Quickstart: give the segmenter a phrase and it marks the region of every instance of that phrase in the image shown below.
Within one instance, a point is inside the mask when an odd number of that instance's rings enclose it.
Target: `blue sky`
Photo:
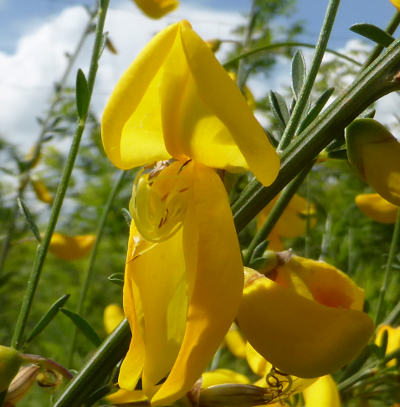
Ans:
[[[21,36],[33,29],[50,16],[60,13],[64,8],[82,4],[90,5],[94,3],[90,0],[0,0],[0,51],[11,53],[15,50],[16,43]],[[390,4],[389,0],[342,0],[335,25],[330,46],[341,47],[354,35],[347,29],[353,24],[359,22],[368,22],[384,27],[394,11],[394,7]],[[293,21],[298,19],[306,21],[306,30],[301,39],[308,42],[315,42],[328,2],[327,0],[298,0],[297,12],[293,16]],[[222,10],[237,10],[245,12],[249,9],[250,0],[181,0],[181,3],[195,4]],[[111,5],[119,4],[122,0],[111,0]]]

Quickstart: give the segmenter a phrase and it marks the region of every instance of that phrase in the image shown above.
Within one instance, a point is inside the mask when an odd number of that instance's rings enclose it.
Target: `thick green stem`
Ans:
[[[279,219],[283,212],[311,169],[314,163],[313,161],[308,166],[304,168],[302,172],[294,179],[287,186],[282,192],[279,198],[273,207],[266,220],[254,237],[250,243],[243,261],[245,265],[248,265],[253,253],[255,249],[262,241],[266,239]]]
[[[94,274],[94,264],[97,257],[98,250],[103,234],[107,216],[112,206],[114,200],[127,172],[125,171],[120,171],[104,207],[97,227],[96,238],[93,249],[92,249],[88,265],[85,273],[84,282],[80,294],[76,313],[83,316],[84,307],[84,303],[90,286],[93,280]],[[69,353],[67,366],[71,366],[77,338],[77,330],[75,327],[73,334]]]
[[[378,325],[382,318],[384,300],[385,294],[388,288],[390,276],[393,268],[393,263],[400,237],[400,209],[398,210],[397,219],[394,228],[388,257],[386,265],[385,270],[384,278],[381,286],[379,295],[377,308],[376,313],[375,324]]]
[[[103,343],[81,371],[68,385],[55,403],[53,407],[80,407],[90,394],[94,392],[97,388],[103,384],[105,379],[109,375],[113,368],[124,355],[128,348],[130,340],[130,329],[126,318]]]
[[[68,58],[68,63],[61,78],[57,83],[56,90],[51,104],[48,110],[45,118],[41,123],[41,129],[36,143],[34,151],[30,160],[30,167],[24,172],[24,178],[29,177],[29,174],[32,168],[32,164],[36,161],[40,153],[42,143],[47,132],[49,123],[54,114],[57,105],[61,99],[63,89],[65,88],[67,80],[74,64],[80,52],[87,37],[90,33],[90,28],[92,24],[95,13],[92,13],[86,26],[74,51]],[[12,210],[8,228],[5,238],[2,244],[0,255],[0,273],[1,275],[11,244],[11,242],[15,228],[16,218],[18,214],[18,205],[16,201]],[[25,189],[29,182],[22,182],[18,190],[18,197],[22,200]]]
[[[61,178],[54,201],[47,229],[43,238],[42,242],[38,247],[32,270],[28,280],[27,288],[17,321],[11,345],[16,348],[20,348],[23,344],[22,339],[26,323],[40,278],[43,267],[52,235],[55,229],[58,218],[66,192],[75,161],[77,156],[83,132],[86,124],[87,114],[80,119],[64,166]],[[109,3],[109,0],[103,0],[102,6],[99,10],[99,17],[96,29],[96,34],[94,46],[92,54],[88,80],[89,98],[89,104],[91,98],[98,66],[98,62],[102,49],[104,23]]]
[[[374,102],[384,95],[400,89],[400,84],[393,79],[400,64],[400,40],[397,40],[369,67],[363,72],[351,86],[347,89],[313,122],[297,136],[281,154],[281,167],[279,175],[273,183],[267,187],[262,186],[258,181],[253,181],[232,206],[236,227],[238,232],[278,193],[301,171],[304,166],[312,160],[336,137],[342,135],[345,127]]]
[[[310,70],[302,87],[294,108],[278,146],[278,151],[283,151],[289,144],[293,137],[301,119],[303,113],[307,105],[311,91],[313,86],[321,64],[333,26],[338,8],[341,0],[330,0],[318,40]]]
[[[386,28],[386,32],[391,35],[395,32],[400,23],[400,12],[396,12],[393,16],[388,25]],[[384,49],[384,47],[380,45],[376,45],[375,47],[364,64],[363,68],[365,68],[369,66],[381,53]]]

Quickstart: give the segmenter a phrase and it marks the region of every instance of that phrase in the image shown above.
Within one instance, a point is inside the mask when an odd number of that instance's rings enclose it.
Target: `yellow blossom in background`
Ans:
[[[210,167],[237,171],[251,169],[266,186],[273,181],[279,169],[279,158],[237,87],[218,62],[209,48],[184,20],[165,29],[150,42],[119,81],[105,109],[102,122],[102,137],[105,150],[112,162],[120,168],[130,168],[172,158],[177,161],[160,162],[152,171],[139,173],[135,181],[130,208],[133,218],[129,238],[123,299],[124,311],[133,332],[132,342],[120,369],[119,386],[132,392],[141,376],[144,393],[154,405],[166,405],[180,398],[188,392],[205,369],[229,328],[239,307],[243,285],[243,266],[227,194],[219,175]],[[167,376],[166,382],[158,385]]]
[[[207,388],[215,385],[229,383],[233,383],[250,384],[250,380],[245,375],[241,374],[229,369],[219,368],[221,369],[216,369],[212,371],[205,372],[202,374],[202,378],[201,387],[203,388]]]
[[[36,148],[36,147],[37,146],[33,145],[25,156],[25,160],[28,161],[29,161],[33,159]],[[41,153],[39,150],[39,154],[36,157],[34,161],[31,166],[31,168],[32,168],[36,167],[41,157]]]
[[[105,308],[104,312],[103,321],[105,329],[107,334],[111,334],[117,326],[121,323],[124,318],[123,310],[122,309],[119,305],[115,304],[110,304]]]
[[[375,342],[379,347],[382,343],[382,338],[385,331],[388,333],[388,338],[386,351],[386,355],[391,353],[395,351],[400,348],[400,327],[395,328],[388,325],[382,325],[378,328]],[[387,363],[390,366],[396,366],[396,359],[393,359]]]
[[[46,186],[42,181],[36,180],[31,180],[33,189],[37,198],[41,201],[45,203],[50,204],[53,202],[53,197],[51,193],[49,191]]]
[[[231,328],[229,330],[225,336],[224,342],[233,355],[239,358],[246,358],[246,342],[243,338],[236,324],[232,324]]]
[[[306,233],[307,223],[307,215],[310,219],[309,220],[310,227],[315,226],[316,220],[312,217],[316,214],[315,206],[299,195],[295,194],[290,201],[268,237],[270,249],[278,251],[284,250],[284,247],[281,241],[281,237],[292,238],[304,235]],[[261,211],[258,217],[258,227],[262,226],[279,197],[278,195]]]
[[[356,196],[355,200],[356,204],[361,211],[369,217],[375,221],[382,223],[389,224],[395,224],[399,208],[398,206],[392,204],[380,196],[379,194],[374,193],[372,194],[361,194]]]
[[[177,8],[179,4],[179,0],[134,0],[137,6],[149,17],[154,19],[158,19],[162,17]]]
[[[372,119],[358,119],[346,128],[346,136],[347,152],[350,163],[357,169],[365,181],[379,194],[385,199],[394,205],[400,206],[400,143],[387,129],[378,122]]]
[[[290,285],[285,287],[250,269],[246,269],[246,279],[243,297],[237,318],[238,325],[248,341],[261,355],[281,371],[303,378],[311,378],[325,375],[338,369],[353,359],[367,343],[373,331],[373,321],[364,313],[351,307],[359,307],[359,300],[349,298],[349,293],[355,293],[352,286],[345,291],[346,280],[342,276],[336,277],[330,276],[335,270],[329,270],[323,279],[321,273],[306,272],[304,277],[295,272],[290,278]],[[313,276],[320,281],[314,285],[311,281]],[[324,282],[329,286],[328,290],[322,286]],[[343,285],[336,288],[337,283]]]
[[[51,239],[49,249],[55,256],[61,259],[66,260],[75,260],[83,258],[89,254],[95,242],[96,236],[91,234],[83,235],[79,235],[71,236],[59,233],[54,233]]]
[[[339,393],[335,382],[329,374],[325,376],[321,377],[303,391],[305,402],[305,407],[341,407],[341,403]]]
[[[400,0],[391,0],[391,2],[400,12]]]
[[[243,87],[243,92],[244,96],[246,99],[247,103],[251,109],[252,110],[254,110],[256,107],[256,103],[255,98],[253,94],[249,88],[245,85]],[[237,75],[233,72],[229,72],[229,75],[234,82],[236,83],[237,81]]]

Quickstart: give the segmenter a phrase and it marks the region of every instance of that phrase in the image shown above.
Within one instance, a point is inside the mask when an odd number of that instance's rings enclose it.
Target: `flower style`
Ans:
[[[134,0],[137,6],[149,17],[154,19],[158,19],[162,17],[177,8],[179,4],[179,0]]]
[[[251,168],[263,184],[272,183],[279,169],[279,159],[237,87],[217,61],[208,46],[200,39],[187,22],[180,22],[165,29],[152,40],[122,77],[111,96],[102,119],[102,135],[105,151],[113,163],[120,168],[130,168],[163,160],[153,171],[139,173],[135,181],[130,208],[133,217],[129,239],[123,297],[125,315],[130,323],[133,336],[129,350],[121,366],[119,384],[122,389],[132,392],[141,376],[143,391],[153,405],[165,405],[181,397],[188,392],[204,370],[223,339],[238,310],[243,288],[243,266],[227,195],[220,177],[213,168],[239,171]]]
[[[311,217],[316,214],[315,206],[299,195],[295,194],[290,201],[268,237],[270,249],[278,251],[285,250],[280,237],[292,238],[304,235],[307,227],[307,217],[311,218],[309,222],[310,226],[311,227],[315,226],[315,219]],[[272,209],[279,197],[278,195],[261,211],[258,217],[258,226],[261,227],[265,221],[269,213]]]
[[[378,122],[372,119],[357,119],[346,130],[346,141],[348,158],[352,165],[356,167],[363,178],[375,191],[385,199],[394,205],[400,206],[400,143],[387,129]]]
[[[50,243],[49,250],[57,257],[64,260],[77,260],[86,257],[91,251],[95,241],[96,237],[91,234],[70,236],[59,233],[53,233]]]
[[[355,201],[358,207],[362,212],[373,220],[377,222],[388,224],[394,224],[396,221],[399,208],[398,206],[392,204],[380,196],[379,194],[374,193],[372,194],[360,194],[356,196]]]
[[[325,375],[338,369],[350,361],[365,346],[373,332],[373,324],[371,319],[361,311],[363,302],[363,292],[345,275],[326,263],[296,257],[277,270],[274,281],[250,269],[246,269],[245,285],[243,297],[237,318],[238,325],[252,346],[271,363],[283,372],[303,378],[311,378]]]

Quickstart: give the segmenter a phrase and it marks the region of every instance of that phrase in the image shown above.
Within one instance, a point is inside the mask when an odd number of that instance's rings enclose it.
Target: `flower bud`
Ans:
[[[353,166],[357,168],[364,180],[384,198],[391,203],[395,205],[400,205],[400,144],[394,136],[383,126],[378,122],[372,119],[357,119],[346,130],[346,139],[348,159]]]
[[[34,383],[36,378],[40,371],[40,367],[36,365],[29,365],[21,368],[18,373],[12,381],[10,385],[6,396],[6,400],[9,404],[13,405],[23,398],[27,393],[31,387]]]
[[[214,53],[218,51],[221,45],[221,40],[217,39],[214,39],[206,41],[206,43],[209,47]]]
[[[6,390],[14,377],[15,377],[22,363],[22,358],[17,350],[4,346],[0,345],[0,393]]]

